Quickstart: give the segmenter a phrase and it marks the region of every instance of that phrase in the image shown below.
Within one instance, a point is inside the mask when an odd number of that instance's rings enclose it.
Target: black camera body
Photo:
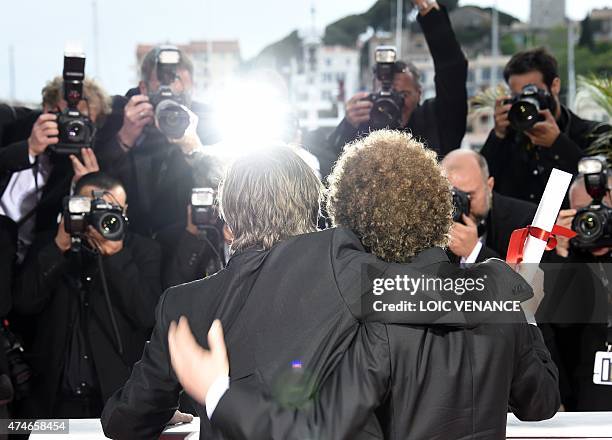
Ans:
[[[517,131],[522,132],[531,129],[535,124],[544,120],[544,117],[538,112],[548,109],[554,114],[556,107],[556,102],[553,96],[546,90],[540,89],[531,83],[522,88],[521,94],[516,95],[509,99],[503,101],[504,104],[512,104],[508,113],[508,117],[511,127]]]
[[[463,223],[463,215],[469,216],[470,210],[470,195],[466,192],[460,190],[454,187],[453,187],[451,191],[454,210],[453,211],[453,221],[459,223]]]
[[[80,101],[84,100],[83,89],[83,83],[85,75],[85,57],[81,54],[65,54],[64,58],[63,79],[63,90],[64,98],[67,103],[67,109],[57,113],[57,120],[59,135],[58,143],[48,147],[57,154],[70,154],[79,155],[82,148],[91,148],[95,135],[95,126],[91,120],[86,116],[80,113],[77,107]]]
[[[160,85],[157,92],[149,94],[149,101],[154,106],[155,123],[158,129],[170,139],[179,139],[183,137],[189,125],[190,121],[189,114],[186,109],[186,101],[183,95],[174,93],[170,87],[177,77],[177,68],[179,64],[181,55],[177,47],[171,46],[160,46],[156,58],[156,73]]]
[[[609,190],[608,185],[609,170],[605,156],[593,156],[581,159],[578,165],[579,172],[584,178],[586,191],[593,199],[590,205],[578,210],[572,222],[572,229],[578,234],[570,242],[573,247],[580,249],[589,249],[612,246],[612,209],[601,202]]]
[[[215,227],[217,224],[219,219],[214,204],[215,196],[215,192],[212,188],[207,187],[207,188],[192,188],[191,205],[191,222],[200,230],[209,227]]]
[[[372,130],[385,129],[401,129],[402,111],[404,104],[404,97],[393,89],[393,82],[394,76],[397,72],[396,65],[396,51],[394,47],[390,46],[380,46],[376,48],[375,56],[376,64],[373,69],[375,77],[381,84],[381,89],[376,93],[371,93],[367,99],[374,103],[370,113],[370,118],[369,125]]]
[[[79,196],[73,196],[66,199],[64,211],[64,223],[65,231],[72,236],[79,236],[83,234],[87,231],[88,226],[92,226],[106,239],[112,241],[119,241],[124,238],[127,228],[128,220],[123,213],[123,209],[118,205],[110,203],[103,199],[101,194],[94,192],[94,198]]]

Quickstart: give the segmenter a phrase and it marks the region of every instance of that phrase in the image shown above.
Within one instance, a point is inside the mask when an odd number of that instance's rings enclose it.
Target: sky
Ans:
[[[40,90],[46,81],[61,72],[64,48],[67,42],[78,41],[87,54],[86,74],[97,78],[110,94],[122,94],[136,82],[135,49],[138,43],[153,43],[170,41],[177,43],[206,39],[239,39],[243,59],[249,59],[267,45],[285,36],[294,29],[311,26],[311,4],[316,5],[315,25],[320,28],[346,15],[365,12],[376,0],[94,0],[0,0],[2,15],[0,27],[0,99],[9,98],[9,47],[13,47],[14,53],[16,80],[15,92],[17,99],[37,103],[40,99]],[[589,10],[595,7],[612,6],[612,0],[566,0],[568,15],[574,19],[582,19]],[[497,0],[499,9],[526,20],[529,14],[529,0]],[[99,60],[94,54],[93,19],[93,3],[97,5],[99,29]],[[490,7],[494,0],[461,0],[460,5],[473,4]]]

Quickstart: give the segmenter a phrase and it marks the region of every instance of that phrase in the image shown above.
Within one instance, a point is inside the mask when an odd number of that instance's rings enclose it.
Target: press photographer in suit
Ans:
[[[123,181],[130,201],[129,215],[133,230],[147,236],[151,236],[163,229],[178,223],[186,226],[186,212],[194,182],[192,168],[193,152],[202,145],[200,140],[203,124],[197,115],[203,108],[192,100],[193,80],[193,65],[188,55],[173,46],[158,46],[153,48],[144,56],[140,69],[140,81],[137,87],[128,91],[127,96],[115,96],[113,102],[113,114],[122,116],[118,126],[107,127],[105,135],[111,139],[102,146],[99,156],[101,169]]]
[[[95,418],[100,416],[104,401],[129,378],[132,366],[140,356],[154,322],[154,308],[161,293],[160,272],[160,251],[158,245],[151,239],[132,234],[122,217],[126,207],[126,192],[118,181],[100,172],[86,174],[76,184],[74,197],[70,198],[62,220],[55,231],[40,234],[30,249],[15,287],[14,305],[15,313],[28,317],[35,331],[33,345],[27,349],[28,359],[35,373],[32,396],[24,402],[20,416],[32,418]]]
[[[597,172],[589,175],[577,174],[569,190],[570,209],[560,211],[559,223],[578,232],[578,237],[569,241],[563,240],[558,250],[559,258],[547,271],[546,291],[550,293],[544,299],[536,317],[542,323],[541,327],[554,361],[559,366],[562,403],[567,411],[612,411],[612,387],[593,384],[593,367],[596,351],[606,351],[606,343],[612,343],[612,268],[611,243],[607,233],[597,237],[598,224],[596,220],[592,223],[592,213],[600,208],[604,211],[609,210],[612,202],[608,189],[612,182],[604,159],[602,173]],[[601,156],[582,160],[601,163]],[[599,196],[594,200],[593,195]],[[587,186],[585,176],[589,182]],[[608,229],[604,227],[601,232]]]
[[[442,161],[441,165],[445,169],[448,179],[455,189],[464,193],[463,197],[468,199],[469,211],[454,221],[450,234],[449,250],[457,260],[463,263],[472,263],[482,261],[488,258],[505,258],[511,234],[514,230],[531,225],[537,206],[531,203],[510,197],[504,196],[494,191],[495,179],[489,175],[489,170],[485,158],[472,150],[461,149],[450,152]]]
[[[537,420],[551,417],[559,407],[557,373],[537,328],[527,324],[520,308],[492,324],[482,324],[468,330],[430,325],[412,326],[365,324],[337,369],[315,397],[315,407],[303,403],[292,406],[255,397],[242,381],[234,379],[234,364],[231,371],[232,381],[227,396],[223,395],[228,385],[228,369],[218,322],[209,336],[210,354],[197,347],[184,318],[179,329],[171,327],[169,341],[175,371],[188,392],[205,405],[214,425],[220,425],[227,438],[254,439],[352,438],[359,433],[369,413],[375,410],[386,439],[481,438],[504,438],[508,406],[522,420]],[[448,183],[432,152],[410,137],[396,132],[377,131],[346,149],[331,175],[328,208],[334,223],[351,228],[374,254],[389,262],[408,261],[443,278],[451,267],[443,250],[435,247],[422,251],[430,243],[444,245],[451,223],[451,196]],[[225,368],[218,380],[209,381],[213,376],[206,362]],[[308,375],[308,370],[295,369],[294,376]]]
[[[460,146],[466,130],[467,106],[467,92],[466,87],[468,64],[452,28],[446,8],[435,1],[416,0],[412,1],[419,10],[417,20],[421,26],[434,62],[436,96],[421,103],[422,89],[419,72],[411,62],[397,61],[394,66],[393,90],[402,96],[401,120],[393,123],[394,127],[413,134],[441,156]],[[344,145],[375,130],[383,127],[371,127],[371,111],[374,103],[368,99],[370,92],[360,92],[349,99],[346,105],[346,116],[330,136],[329,142],[336,157],[340,155]]]
[[[504,69],[504,77],[513,95],[498,99],[495,108],[495,125],[481,151],[488,163],[491,174],[495,179],[497,190],[500,194],[536,203],[540,200],[552,169],[557,168],[576,175],[578,162],[597,135],[612,129],[609,125],[582,119],[560,102],[561,83],[557,61],[546,49],[538,48],[515,53]]]
[[[216,203],[216,191],[223,172],[223,166],[220,159],[212,155],[200,153],[195,153],[197,158],[193,160],[193,170],[195,187],[192,191],[192,199],[187,209],[186,225],[180,222],[165,228],[158,232],[155,236],[156,241],[161,244],[163,260],[162,266],[164,288],[170,287],[200,279],[218,272],[226,265],[227,233],[224,222],[220,219]]]

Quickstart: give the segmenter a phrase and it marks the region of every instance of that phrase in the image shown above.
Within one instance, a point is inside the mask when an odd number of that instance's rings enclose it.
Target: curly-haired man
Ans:
[[[491,324],[464,329],[426,325],[414,326],[371,324],[362,325],[343,361],[322,388],[313,405],[296,408],[283,407],[236,382],[226,389],[229,368],[220,324],[214,324],[209,334],[210,353],[198,346],[184,318],[170,328],[169,344],[174,370],[186,391],[206,405],[211,421],[227,438],[250,439],[356,438],[363,434],[368,415],[375,411],[386,439],[505,438],[507,407],[523,420],[537,420],[552,417],[559,406],[558,373],[543,343],[539,330],[523,321],[517,324]],[[450,187],[433,153],[409,135],[392,131],[377,131],[347,147],[332,173],[327,204],[334,223],[353,230],[367,249],[389,262],[406,262],[440,274],[451,269],[442,246],[447,243],[452,211]]]

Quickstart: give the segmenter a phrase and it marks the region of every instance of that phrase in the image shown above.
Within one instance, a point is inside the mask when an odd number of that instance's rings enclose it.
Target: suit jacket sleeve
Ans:
[[[421,26],[434,62],[436,96],[434,101],[438,128],[440,135],[440,154],[443,156],[453,149],[459,148],[466,131],[467,115],[467,91],[466,87],[468,64],[452,28],[446,8],[441,6],[439,11],[434,9],[425,15],[418,15],[418,20]]]
[[[354,127],[344,118],[336,128],[330,135],[328,139],[328,142],[335,156],[339,157],[341,154],[345,145],[359,137],[359,129]]]
[[[361,326],[355,340],[343,358],[339,366],[323,385],[316,398],[298,409],[284,408],[266,397],[262,392],[239,383],[233,383],[220,401],[212,416],[212,424],[228,438],[243,440],[273,439],[286,440],[310,438],[333,439],[353,439],[361,432],[368,417],[384,399],[388,391],[390,372],[390,359],[388,339],[385,326],[378,324],[369,324]]]
[[[104,408],[101,419],[103,430],[107,437],[119,440],[124,439],[146,439],[159,438],[167,423],[172,417],[178,405],[181,388],[171,367],[167,339],[169,323],[164,314],[164,305],[166,297],[172,291],[167,291],[161,298],[156,313],[156,323],[150,340],[146,345],[141,360],[134,365],[131,376],[122,388],[109,398]]]
[[[132,235],[129,241],[125,242],[122,250],[112,256],[104,257],[105,273],[108,279],[109,286],[112,291],[114,304],[122,310],[125,316],[135,328],[141,328],[150,329],[154,326],[155,308],[161,294],[161,281],[160,277],[161,265],[161,252],[157,243],[150,239]]]
[[[561,405],[558,380],[558,370],[551,358],[550,354],[544,343],[540,330],[535,326],[528,324],[517,324],[521,335],[518,353],[512,381],[509,404],[511,411],[522,421],[536,421],[552,418]]]
[[[23,170],[33,166],[29,159],[28,141],[19,141],[2,148],[0,148],[0,176],[6,173],[10,173]]]
[[[163,254],[167,256],[164,266],[164,287],[170,287],[203,278],[207,275],[203,269],[213,256],[214,254],[207,242],[199,239],[183,229],[177,243],[175,234],[164,238],[163,242],[159,240],[162,246]]]
[[[491,176],[496,177],[500,175],[503,168],[507,165],[508,155],[513,153],[513,150],[509,144],[507,136],[505,139],[498,138],[492,129],[480,152],[485,158],[487,162]]]
[[[41,312],[47,304],[61,279],[62,274],[66,273],[69,263],[68,258],[56,245],[51,235],[38,238],[30,248],[19,275],[16,281],[13,303],[14,309],[19,313],[27,315]]]
[[[549,170],[553,168],[557,168],[576,175],[578,161],[583,157],[584,153],[581,147],[566,134],[565,133],[561,133],[549,148],[544,147],[540,148],[540,156],[545,168]]]

